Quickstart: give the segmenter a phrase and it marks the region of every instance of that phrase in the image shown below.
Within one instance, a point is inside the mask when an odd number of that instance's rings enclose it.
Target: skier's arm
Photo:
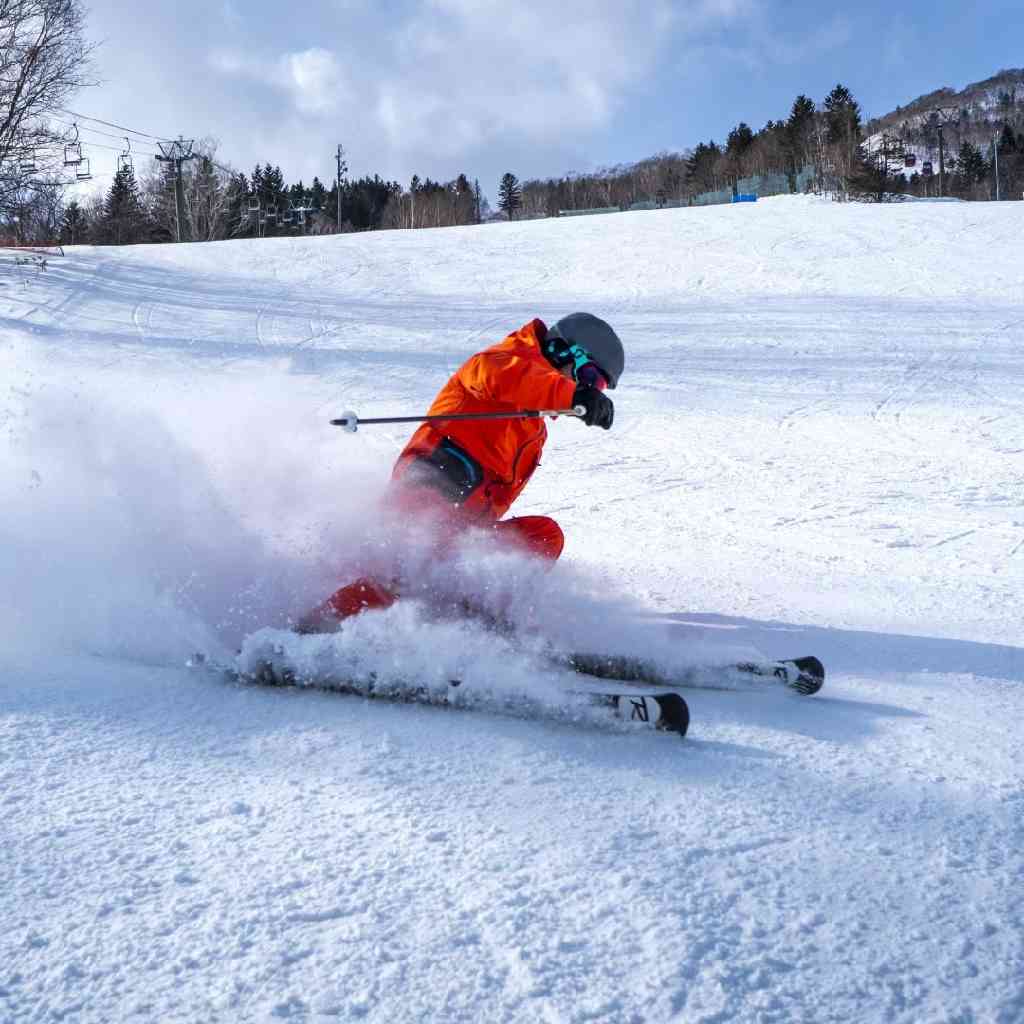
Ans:
[[[536,409],[564,409],[571,408],[576,384],[557,370],[535,359],[525,358],[509,352],[482,352],[467,362],[459,371],[460,381],[469,393],[479,400],[501,403],[517,410]]]

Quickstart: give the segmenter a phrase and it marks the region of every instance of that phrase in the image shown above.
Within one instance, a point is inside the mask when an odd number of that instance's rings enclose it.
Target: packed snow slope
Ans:
[[[182,246],[72,249],[45,269],[0,267],[0,1021],[463,1021],[1020,1023],[1024,1017],[1024,203],[870,207],[785,197],[749,205],[428,231]],[[346,435],[326,422],[348,408],[364,416],[420,412],[463,359],[537,315],[549,321],[581,309],[614,323],[629,353],[610,433],[562,419],[517,512],[554,514],[567,532],[565,557],[550,574],[483,550],[462,552],[457,566],[423,568],[565,646],[650,652],[685,663],[751,648],[767,656],[820,655],[831,674],[819,697],[691,691],[692,727],[687,741],[633,729],[385,704],[315,692],[245,689],[184,667],[194,649],[225,655],[262,627],[279,628],[391,543],[376,501],[406,432],[384,427]],[[475,626],[430,621],[412,600],[360,624],[358,654],[382,672],[411,677],[458,671],[474,682],[529,689],[551,682],[532,658]]]

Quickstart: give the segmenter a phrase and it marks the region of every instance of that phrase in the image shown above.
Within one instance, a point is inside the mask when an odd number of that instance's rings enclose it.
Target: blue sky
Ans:
[[[759,128],[770,118],[784,117],[801,91],[819,102],[838,80],[849,86],[867,114],[880,114],[944,84],[959,87],[1024,62],[1024,4],[1019,0],[981,0],[973,9],[959,0],[868,1],[845,10],[803,0],[559,0],[430,0],[426,2],[319,0],[293,5],[263,0],[160,0],[152,4],[86,0],[101,86],[80,92],[71,109],[156,135],[217,138],[219,159],[248,172],[256,161],[280,164],[289,180],[332,177],[334,146],[344,143],[351,174],[377,173],[407,183],[413,173],[445,181],[463,170],[493,197],[500,174],[509,169],[523,178],[587,170],[723,137],[741,119]],[[95,170],[111,171],[118,140],[87,133]],[[136,153],[152,147],[136,137]]]

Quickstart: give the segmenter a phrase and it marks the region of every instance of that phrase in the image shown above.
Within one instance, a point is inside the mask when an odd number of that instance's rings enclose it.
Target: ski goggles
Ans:
[[[592,387],[604,392],[608,385],[608,379],[586,350],[575,343],[569,346],[569,353],[573,361],[573,377],[580,385]]]

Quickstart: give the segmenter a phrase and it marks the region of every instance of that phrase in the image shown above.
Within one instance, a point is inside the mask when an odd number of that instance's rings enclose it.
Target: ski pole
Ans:
[[[346,411],[341,417],[330,420],[331,425],[341,426],[348,432],[355,433],[359,425],[368,424],[386,424],[432,422],[463,420],[486,420],[544,418],[555,418],[559,416],[565,416],[581,418],[586,415],[586,409],[581,404],[569,409],[555,410],[528,410],[509,412],[477,413],[368,418],[362,419],[354,412]]]

